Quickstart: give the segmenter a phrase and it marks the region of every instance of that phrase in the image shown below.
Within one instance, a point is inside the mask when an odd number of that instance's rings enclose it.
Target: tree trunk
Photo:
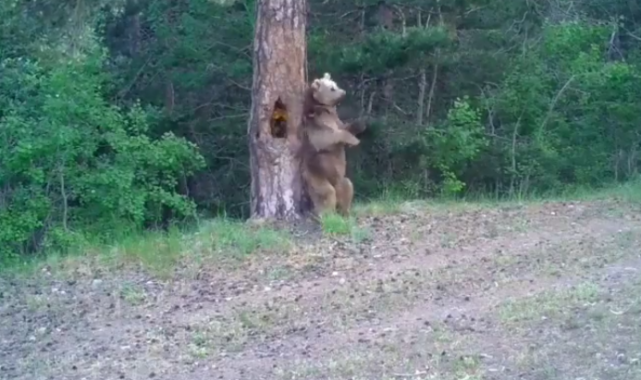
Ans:
[[[300,169],[300,159],[297,153],[300,146],[299,132],[302,122],[302,105],[307,82],[306,61],[306,38],[307,0],[259,0],[257,4],[257,15],[255,27],[253,60],[254,70],[252,92],[252,105],[248,125],[251,173],[251,217],[287,220],[299,218],[306,212],[309,206],[304,190]]]

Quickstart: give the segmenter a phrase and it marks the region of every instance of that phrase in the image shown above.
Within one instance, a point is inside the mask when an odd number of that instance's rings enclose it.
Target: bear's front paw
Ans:
[[[344,143],[349,146],[355,146],[359,145],[360,141],[360,140],[347,131],[344,135]]]

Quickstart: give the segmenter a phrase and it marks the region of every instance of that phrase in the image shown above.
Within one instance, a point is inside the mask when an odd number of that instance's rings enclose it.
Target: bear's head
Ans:
[[[315,79],[312,83],[311,87],[313,99],[322,105],[333,107],[345,97],[346,92],[337,85],[331,78],[330,73],[325,73],[323,77],[319,79]]]

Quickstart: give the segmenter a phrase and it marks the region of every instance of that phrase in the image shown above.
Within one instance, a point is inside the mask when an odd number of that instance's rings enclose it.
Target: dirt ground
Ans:
[[[177,380],[224,379],[333,379],[546,380],[641,379],[641,205],[610,200],[586,202],[561,202],[493,207],[469,205],[453,208],[407,206],[389,214],[358,216],[356,232],[348,236],[296,239],[294,245],[283,253],[255,253],[242,260],[179,267],[171,280],[156,277],[143,270],[119,269],[88,264],[55,271],[45,269],[30,277],[6,276],[0,280],[0,378],[16,380],[63,379],[158,379]]]

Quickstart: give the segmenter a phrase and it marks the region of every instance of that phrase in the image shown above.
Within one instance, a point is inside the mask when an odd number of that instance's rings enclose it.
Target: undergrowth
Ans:
[[[65,252],[46,252],[37,256],[12,258],[1,263],[0,272],[31,273],[37,269],[45,267],[52,269],[73,267],[82,263],[94,262],[109,268],[117,267],[138,266],[160,274],[170,274],[175,267],[186,259],[191,262],[237,260],[258,252],[276,254],[291,252],[296,243],[289,234],[264,226],[256,226],[225,217],[219,217],[207,221],[194,228],[173,228],[168,231],[133,232],[114,235],[114,240],[111,244],[100,243],[88,238]],[[590,201],[608,199],[641,204],[641,179],[627,183],[595,190],[582,188],[546,196],[534,194],[506,199],[500,199],[483,194],[468,194],[463,197],[408,201],[388,193],[388,197],[355,204],[352,217],[344,218],[337,214],[330,214],[323,217],[320,222],[323,233],[331,237],[347,239],[360,244],[371,237],[371,231],[358,225],[358,218],[380,216],[417,211],[428,213],[439,209],[450,210],[472,207],[494,207],[516,203],[534,203],[548,201]]]

